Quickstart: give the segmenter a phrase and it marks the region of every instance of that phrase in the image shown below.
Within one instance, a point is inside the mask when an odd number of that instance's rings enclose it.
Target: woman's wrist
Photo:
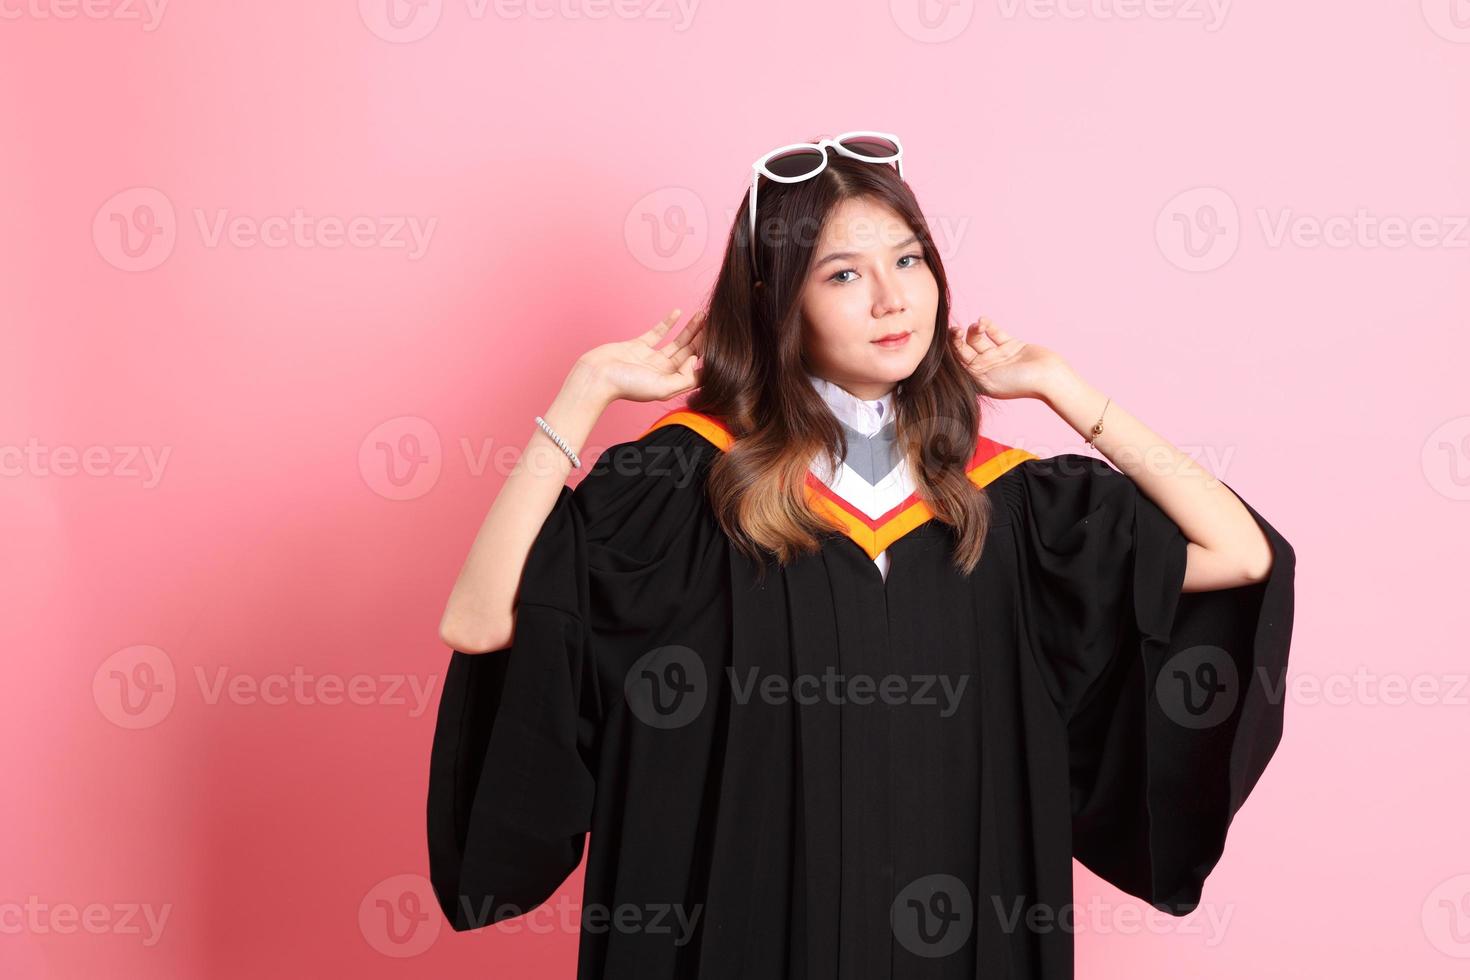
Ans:
[[[588,438],[604,410],[615,400],[609,387],[594,368],[578,361],[565,379],[562,387],[548,407],[541,413],[541,417],[580,459],[584,469],[589,465],[582,452]],[[564,475],[574,467],[569,456],[533,421],[535,432],[532,436],[532,463],[538,467],[550,464]]]
[[[1091,438],[1092,428],[1107,403],[1107,396],[1069,368],[1058,373],[1044,388],[1041,393],[1042,400],[1071,427],[1085,438]]]
[[[598,415],[619,397],[600,369],[584,360],[579,359],[570,370],[557,397],[575,403],[588,405],[594,407]]]

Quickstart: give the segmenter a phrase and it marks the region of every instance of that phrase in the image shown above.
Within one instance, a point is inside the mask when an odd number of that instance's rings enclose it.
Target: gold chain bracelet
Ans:
[[[1103,417],[1111,400],[1109,397],[1097,421],[1091,429],[1091,437],[1085,442],[1089,447],[1093,447],[1093,441],[1103,432]]]

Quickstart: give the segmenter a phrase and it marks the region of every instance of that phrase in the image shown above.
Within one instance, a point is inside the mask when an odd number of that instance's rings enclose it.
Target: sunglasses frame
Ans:
[[[828,162],[827,148],[831,148],[843,156],[871,163],[880,164],[892,163],[896,165],[900,179],[904,179],[902,159],[903,151],[901,140],[894,134],[871,131],[856,131],[842,134],[832,139],[823,139],[816,143],[796,143],[779,147],[764,154],[752,163],[753,174],[749,194],[750,243],[753,250],[756,232],[757,185],[761,176],[780,183],[794,183],[810,179],[824,170]],[[815,150],[821,153],[821,162],[810,173],[793,177],[784,177],[771,172],[766,164],[776,157],[795,150]],[[891,141],[896,148],[896,153],[878,159],[852,150],[842,145],[842,141],[864,137],[874,137]]]

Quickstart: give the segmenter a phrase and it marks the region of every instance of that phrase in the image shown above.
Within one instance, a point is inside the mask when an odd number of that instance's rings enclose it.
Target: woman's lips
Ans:
[[[906,332],[885,339],[881,339],[873,341],[875,345],[885,349],[896,349],[904,346],[913,333],[911,332]]]

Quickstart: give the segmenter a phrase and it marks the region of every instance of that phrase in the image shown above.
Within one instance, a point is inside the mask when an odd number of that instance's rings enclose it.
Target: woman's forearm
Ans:
[[[1085,381],[1073,371],[1065,371],[1047,387],[1042,399],[1079,434],[1090,438],[1094,424],[1102,414],[1104,428],[1092,445],[1128,477],[1175,522],[1188,540],[1184,591],[1203,591],[1237,586],[1263,580],[1271,570],[1272,554],[1269,542],[1244,505],[1229,488],[1126,410],[1118,402]]]
[[[530,548],[557,500],[573,465],[568,456],[528,417],[530,436],[520,457],[492,503],[455,582],[440,624],[440,639],[455,650],[467,653],[482,653],[508,648],[514,633],[515,598]],[[542,416],[579,456],[596,422],[614,398],[598,371],[579,360]],[[582,457],[584,468],[594,462]]]

